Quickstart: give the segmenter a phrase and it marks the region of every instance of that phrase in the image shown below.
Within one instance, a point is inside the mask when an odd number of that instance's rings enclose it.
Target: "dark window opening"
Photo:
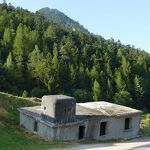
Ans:
[[[125,121],[125,128],[123,129],[127,130],[130,129],[130,118],[126,118]]]
[[[34,132],[37,132],[37,128],[38,124],[37,121],[34,121]]]
[[[79,126],[79,140],[80,140],[84,138],[85,126]]]
[[[106,134],[106,128],[107,122],[101,122],[100,125],[100,136],[102,136]]]
[[[66,107],[64,110],[65,114],[67,111]]]
[[[46,110],[46,106],[44,106],[44,110]]]

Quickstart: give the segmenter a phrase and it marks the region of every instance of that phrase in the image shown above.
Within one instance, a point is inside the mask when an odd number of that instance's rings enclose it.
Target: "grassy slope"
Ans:
[[[41,138],[40,138],[37,136],[27,132],[19,127],[19,113],[17,109],[17,108],[22,107],[30,106],[39,105],[39,103],[35,102],[31,99],[26,99],[13,96],[8,94],[2,93],[0,93],[0,150],[13,150],[11,149],[20,150],[27,150],[25,149],[35,150],[33,149],[40,150],[49,149],[59,147],[67,147],[76,145],[70,142],[48,142]]]

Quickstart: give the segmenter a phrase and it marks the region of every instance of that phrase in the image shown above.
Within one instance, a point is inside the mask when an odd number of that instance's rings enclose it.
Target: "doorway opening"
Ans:
[[[37,121],[34,121],[34,132],[37,132],[38,125]]]
[[[102,136],[106,134],[106,128],[107,122],[101,122],[100,125],[100,136]]]
[[[79,140],[83,139],[84,137],[85,130],[85,126],[83,125],[81,126],[79,126]]]

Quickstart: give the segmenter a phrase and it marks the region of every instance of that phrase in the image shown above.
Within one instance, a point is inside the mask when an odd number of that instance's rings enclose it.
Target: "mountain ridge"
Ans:
[[[65,27],[69,26],[72,27],[73,30],[79,30],[84,32],[88,32],[89,31],[82,26],[84,25],[82,25],[78,22],[74,20],[69,17],[64,13],[60,11],[57,9],[51,9],[48,7],[44,7],[37,11],[38,12],[43,15],[44,15],[44,16],[47,20],[51,22],[60,24],[64,26]]]

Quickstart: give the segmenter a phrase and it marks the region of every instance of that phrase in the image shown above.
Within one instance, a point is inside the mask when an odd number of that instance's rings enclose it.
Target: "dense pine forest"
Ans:
[[[39,12],[33,13],[30,12],[21,8],[15,8],[9,4],[1,4],[0,7],[0,91],[6,92],[25,97],[29,96],[40,97],[45,94],[63,94],[75,96],[78,102],[95,101],[102,100],[142,109],[146,111],[150,109],[150,55],[145,52],[128,45],[124,45],[119,41],[114,41],[113,39],[107,40],[100,36],[94,35],[90,33],[77,30],[74,30],[69,26],[65,28],[60,24],[55,24],[45,19]]]

